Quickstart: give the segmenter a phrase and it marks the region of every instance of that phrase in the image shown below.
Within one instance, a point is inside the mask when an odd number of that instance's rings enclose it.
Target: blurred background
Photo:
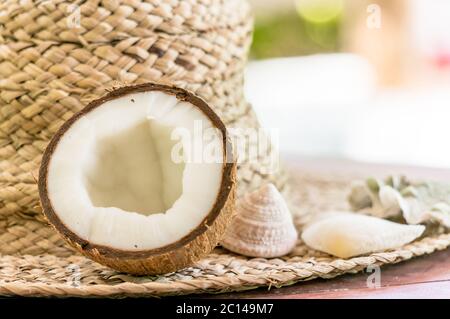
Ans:
[[[280,128],[279,146],[283,154],[294,154],[312,158],[348,159],[367,162],[402,164],[445,168],[450,166],[450,146],[448,142],[450,135],[450,0],[380,0],[376,1],[354,0],[250,0],[255,12],[255,29],[250,62],[247,70],[246,85],[246,95],[254,106],[263,125],[267,128]]]

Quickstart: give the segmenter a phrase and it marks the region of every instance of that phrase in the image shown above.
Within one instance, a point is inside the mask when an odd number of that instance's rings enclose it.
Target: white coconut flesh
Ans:
[[[201,223],[211,210],[217,198],[222,179],[223,161],[223,143],[220,131],[212,129],[213,125],[209,118],[197,107],[187,102],[180,101],[174,96],[158,91],[133,93],[104,103],[78,119],[61,137],[50,159],[47,178],[48,197],[57,216],[66,227],[81,238],[92,243],[126,251],[147,250],[163,247],[177,241],[187,235]],[[195,159],[192,155],[187,161],[186,154],[193,154],[192,145],[200,145],[213,151],[215,160]],[[205,134],[199,134],[199,129],[213,131],[205,141]],[[185,138],[177,139],[180,135],[174,132],[183,132]]]

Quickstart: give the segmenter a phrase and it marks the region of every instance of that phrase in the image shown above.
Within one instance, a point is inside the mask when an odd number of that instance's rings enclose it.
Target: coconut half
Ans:
[[[231,146],[224,123],[203,100],[186,90],[159,84],[148,83],[140,85],[119,88],[91,103],[65,123],[54,136],[44,153],[39,174],[39,192],[44,214],[53,227],[71,244],[84,254],[96,261],[120,271],[136,274],[157,274],[171,272],[189,265],[211,251],[222,237],[232,215],[235,195],[235,177],[236,165],[233,159]]]

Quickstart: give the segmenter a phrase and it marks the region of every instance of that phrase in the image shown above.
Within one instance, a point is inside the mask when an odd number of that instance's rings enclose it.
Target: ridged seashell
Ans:
[[[347,212],[331,212],[321,214],[306,226],[301,236],[306,245],[314,249],[342,258],[347,258],[375,252],[383,251],[400,247],[416,239],[421,236],[425,229],[424,225],[408,225],[396,223],[386,220],[380,218]]]
[[[248,194],[242,199],[237,208],[237,214],[230,225],[222,242],[222,246],[232,251],[246,256],[271,258],[285,255],[293,249],[297,241],[298,235],[293,223],[291,215],[284,199],[273,184],[266,184],[257,191]]]

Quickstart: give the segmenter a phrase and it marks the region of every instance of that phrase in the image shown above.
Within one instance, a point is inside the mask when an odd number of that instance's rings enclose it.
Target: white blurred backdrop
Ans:
[[[352,54],[326,54],[313,56],[273,59],[251,62],[248,67],[246,77],[246,95],[255,108],[261,122],[267,128],[278,128],[280,133],[279,147],[282,153],[324,158],[343,158],[361,161],[441,167],[450,167],[450,148],[447,143],[450,136],[450,88],[447,84],[389,88],[378,86],[375,71],[369,62],[360,56]]]

